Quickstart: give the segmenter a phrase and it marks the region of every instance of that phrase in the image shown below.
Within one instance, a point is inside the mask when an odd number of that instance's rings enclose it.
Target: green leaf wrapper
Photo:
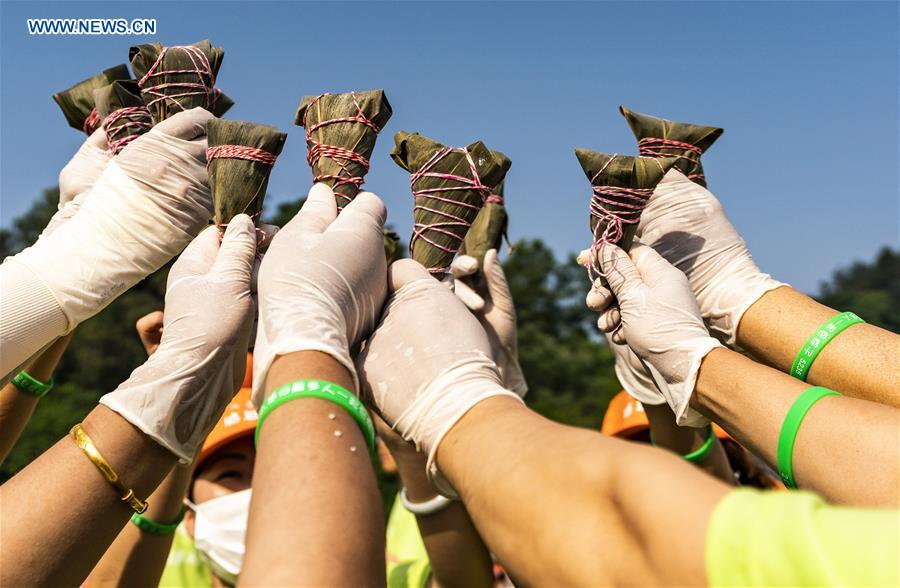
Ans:
[[[89,135],[99,126],[99,120],[93,125],[86,127],[86,122],[94,109],[94,90],[118,80],[129,80],[131,77],[126,64],[122,64],[103,70],[101,73],[80,82],[68,89],[54,94],[53,99],[58,104],[70,126]]]
[[[722,128],[675,122],[660,118],[633,112],[621,105],[620,111],[627,121],[639,143],[639,152],[641,156],[656,157],[677,157],[676,168],[697,184],[707,187],[700,156],[725,132]],[[671,144],[665,141],[674,141],[688,144],[694,147],[693,149]]]
[[[217,116],[221,116],[235,103],[215,87],[215,80],[224,57],[224,51],[218,47],[213,47],[208,39],[191,45],[199,50],[206,58],[205,62],[189,50],[177,47],[165,48],[158,42],[130,47],[129,58],[135,75],[142,88],[142,97],[156,124],[181,111],[199,107],[205,108]],[[160,63],[156,65],[157,59],[166,51]],[[152,67],[154,74],[145,79]],[[195,87],[201,85],[207,89]]]
[[[464,241],[460,249],[460,253],[477,258],[479,269],[477,273],[467,277],[466,281],[482,294],[485,290],[482,270],[484,257],[488,250],[493,249],[499,250],[507,233],[508,223],[508,215],[503,202],[505,176],[511,166],[511,160],[505,155],[498,151],[491,151],[494,156],[503,169],[503,178],[490,192],[499,199],[489,198],[477,215],[465,237]]]
[[[411,256],[439,278],[446,273],[468,230],[484,203],[487,193],[458,180],[423,176],[413,182],[412,189],[414,194],[422,190],[441,188],[453,188],[433,195],[441,199],[425,194],[416,197],[416,207],[414,211],[414,232],[410,244]],[[471,157],[478,178],[483,186],[496,186],[502,179],[506,170],[489,149],[481,142],[477,141],[461,149],[454,149],[431,166],[429,172],[452,175],[470,180],[474,180],[467,155]],[[440,152],[447,150],[446,146],[422,135],[402,132],[395,134],[395,145],[390,155],[398,165],[412,174],[419,172]],[[435,247],[418,234],[437,243],[441,247]],[[425,210],[419,206],[438,211]]]
[[[303,97],[296,113],[294,123],[307,129],[308,162],[311,166],[314,182],[323,182],[333,189],[339,211],[356,197],[368,171],[368,163],[374,149],[378,134],[392,116],[392,109],[383,90],[378,90]],[[368,121],[373,127],[368,125],[363,121]]]
[[[652,191],[670,169],[675,166],[678,158],[661,158],[635,157],[602,153],[579,148],[574,152],[585,174],[593,186],[611,186]],[[638,224],[622,224],[623,234],[616,244],[626,250],[630,249]],[[613,213],[627,213],[630,209],[624,205],[630,202],[623,200],[623,206],[606,205],[606,209]],[[601,233],[606,229],[606,222],[597,230],[598,219],[590,214],[590,228],[593,235],[597,231]]]
[[[272,165],[238,158],[211,158],[208,164],[209,182],[213,200],[214,222],[221,227],[228,224],[233,217],[242,213],[249,214],[258,225]],[[262,150],[276,157],[281,153],[287,135],[276,128],[270,126],[240,121],[213,119],[208,122],[207,131],[208,146],[212,148],[227,145],[243,146]]]
[[[149,131],[152,127],[153,121],[141,98],[140,89],[134,80],[118,81],[94,90],[94,99],[96,110],[106,134],[110,150],[117,155],[131,140]],[[133,109],[126,116],[116,117],[107,124],[107,116],[123,109]]]

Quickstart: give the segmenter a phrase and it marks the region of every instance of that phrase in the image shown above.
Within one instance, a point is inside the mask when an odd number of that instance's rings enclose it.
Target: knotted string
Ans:
[[[107,137],[107,141],[110,152],[116,156],[126,145],[151,129],[153,125],[151,116],[146,106],[137,106],[118,109],[109,114],[104,121],[102,126]],[[130,129],[137,129],[135,133],[127,134]]]
[[[501,205],[504,205],[504,199],[502,195],[494,194],[496,193],[490,193],[485,200],[485,204],[489,203],[493,203]]]
[[[624,225],[638,224],[641,214],[653,192],[653,188],[629,188],[605,185],[592,186],[593,194],[590,204],[590,215],[596,222],[593,232],[594,239],[590,248],[590,264],[588,268],[589,277],[592,281],[598,277],[606,277],[599,260],[600,248],[606,243],[617,244],[624,235]],[[592,184],[606,169],[618,155],[614,154],[591,179]],[[616,207],[616,211],[609,209],[610,205]]]
[[[329,145],[316,141],[313,136],[313,132],[326,126],[335,124],[346,123],[362,124],[370,129],[377,135],[381,129],[365,115],[357,100],[357,94],[353,91],[351,95],[357,110],[357,116],[340,117],[322,121],[308,126],[307,119],[315,104],[322,98],[330,94],[325,93],[318,96],[311,102],[305,111],[303,125],[306,131],[306,138],[308,149],[307,162],[313,170],[321,157],[333,160],[341,169],[341,173],[335,174],[321,174],[313,176],[313,184],[326,180],[334,180],[333,191],[336,197],[346,201],[336,200],[338,213],[353,199],[337,190],[343,185],[354,185],[358,192],[364,182],[364,175],[368,172],[370,164],[369,160],[361,154],[345,147]],[[363,175],[355,176],[350,170],[350,163],[355,163],[364,169]]]
[[[413,208],[414,220],[418,211],[424,211],[446,219],[430,223],[414,222],[413,233],[409,246],[411,257],[418,241],[422,240],[434,247],[452,255],[458,251],[470,226],[472,221],[439,209],[420,204],[420,199],[426,198],[473,210],[477,214],[486,201],[490,193],[490,189],[482,184],[474,162],[467,148],[454,148],[446,147],[439,150],[418,170],[410,175],[410,185],[416,203]],[[462,153],[466,157],[472,177],[468,178],[451,174],[431,171],[443,158],[454,152]],[[481,198],[481,204],[475,205],[441,195],[447,192],[475,190]],[[458,182],[462,185],[415,189],[416,182],[425,178],[433,178]],[[433,238],[435,233],[448,236],[456,246],[446,246],[439,243]],[[449,265],[445,267],[427,268],[430,273],[441,275],[448,273]],[[458,234],[451,229],[457,227]]]
[[[689,143],[668,139],[648,137],[639,140],[638,144],[639,150],[639,155],[656,158],[673,157],[686,161],[689,165],[689,169],[693,168],[695,171],[687,175],[688,179],[705,183],[705,176],[697,171],[703,151],[698,147]]]
[[[94,131],[99,127],[100,121],[99,115],[96,109],[92,109],[88,116],[86,118],[83,124],[83,130],[87,136],[92,135]]]
[[[221,145],[207,148],[207,171],[213,159],[225,158],[230,159],[240,159],[262,164],[271,167],[276,163],[277,156],[267,151],[260,149],[247,146],[237,145]],[[228,223],[216,223],[216,226],[219,231],[220,237],[226,230]],[[261,212],[261,210],[249,216],[255,223]],[[256,231],[265,238],[266,233],[262,229],[257,228]]]
[[[161,101],[170,101],[176,105],[182,110],[187,110],[177,99],[191,96],[205,95],[207,108],[216,101],[221,93],[216,94],[215,79],[209,60],[205,54],[200,48],[193,46],[174,46],[163,48],[155,61],[138,83],[143,93],[155,97],[145,104],[149,108]],[[180,70],[162,70],[161,66],[166,55],[172,51],[182,51],[186,53],[191,61],[193,68]],[[147,84],[152,80],[174,74],[196,74],[197,82],[188,81],[161,83],[154,85]]]

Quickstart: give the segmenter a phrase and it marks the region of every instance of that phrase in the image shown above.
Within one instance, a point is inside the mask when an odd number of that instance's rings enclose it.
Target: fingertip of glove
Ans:
[[[177,138],[187,140],[191,140],[206,134],[207,122],[215,116],[211,113],[201,107],[197,107],[189,110],[180,112],[161,122],[154,127],[151,132],[159,132]]]
[[[382,225],[383,225],[387,218],[387,209],[383,202],[378,196],[371,192],[360,192],[350,204],[344,210],[362,211],[372,216]]]
[[[451,273],[456,278],[467,276],[476,272],[478,268],[478,262],[476,258],[468,255],[460,255],[455,258],[451,264]]]
[[[388,268],[391,291],[395,292],[405,285],[422,279],[433,280],[433,278],[425,268],[418,262],[411,259],[402,259],[395,262]]]

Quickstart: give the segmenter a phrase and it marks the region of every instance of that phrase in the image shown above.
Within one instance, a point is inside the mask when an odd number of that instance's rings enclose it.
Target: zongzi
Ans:
[[[483,143],[478,141],[461,148],[448,147],[419,134],[409,134],[401,131],[395,135],[395,145],[391,155],[395,162],[410,173],[410,185],[415,200],[413,232],[409,246],[411,256],[439,279],[448,273],[450,265],[472,223],[490,193],[490,188],[500,182],[506,170]]]
[[[576,149],[576,156],[591,184],[593,193],[589,208],[590,226],[593,237],[589,260],[579,260],[587,265],[591,279],[605,274],[600,267],[598,256],[600,246],[605,243],[615,244],[628,251],[631,246],[641,214],[656,186],[667,172],[676,164],[678,158],[663,158],[633,157],[595,152],[584,149]]]
[[[68,89],[53,95],[54,101],[58,104],[71,127],[90,135],[99,127],[100,119],[94,108],[94,90],[120,80],[129,80],[131,76],[126,65],[121,64],[114,67],[104,70],[99,74],[78,83]]]
[[[305,128],[308,151],[307,161],[313,171],[313,183],[324,182],[333,189],[339,212],[356,197],[369,169],[370,159],[378,135],[392,115],[392,109],[382,89],[358,93],[326,94],[303,97],[297,111],[294,123]]]
[[[116,155],[129,143],[152,128],[153,122],[148,110],[141,100],[140,89],[135,81],[130,80],[114,82],[106,86],[94,90],[94,102],[106,136],[110,152]]]
[[[638,141],[639,155],[653,158],[668,157],[677,157],[675,168],[685,174],[689,179],[702,186],[707,186],[701,162],[701,156],[724,132],[722,128],[702,126],[686,123],[681,123],[634,112],[620,105],[620,111],[627,121]]]
[[[213,200],[214,220],[221,232],[234,216],[243,213],[248,214],[258,225],[271,170],[284,145],[286,134],[271,126],[239,121],[213,119],[208,122],[207,131],[208,145],[207,154],[209,181]]]

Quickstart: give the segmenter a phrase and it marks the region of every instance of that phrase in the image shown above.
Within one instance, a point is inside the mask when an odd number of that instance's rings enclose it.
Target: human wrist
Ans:
[[[266,398],[273,392],[282,386],[298,380],[311,379],[322,380],[332,382],[358,395],[358,391],[354,387],[353,375],[342,363],[338,361],[329,353],[316,350],[303,350],[276,356],[272,362],[267,374],[264,389]]]

